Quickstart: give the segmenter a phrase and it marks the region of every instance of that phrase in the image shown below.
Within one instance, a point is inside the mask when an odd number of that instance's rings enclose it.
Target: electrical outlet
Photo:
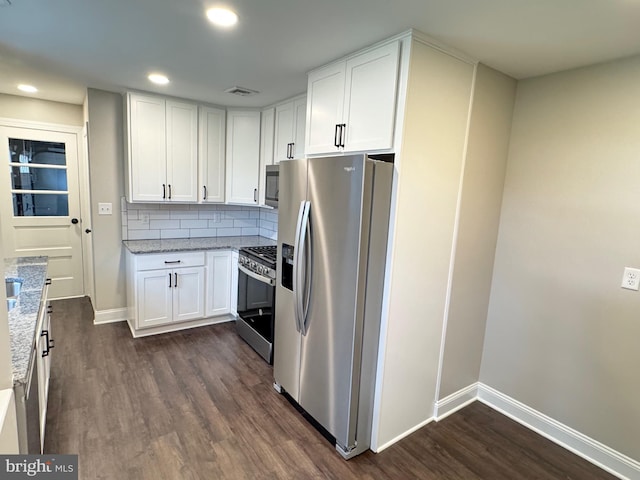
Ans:
[[[149,224],[149,213],[141,213],[140,216],[140,220],[142,224]]]
[[[638,291],[640,284],[640,269],[631,268],[629,267],[625,267],[624,272],[622,283],[622,288]]]
[[[98,206],[98,214],[101,215],[111,215],[112,213],[112,203],[99,203]]]
[[[220,223],[221,221],[221,213],[219,212],[214,212],[213,215],[212,222],[215,223]]]

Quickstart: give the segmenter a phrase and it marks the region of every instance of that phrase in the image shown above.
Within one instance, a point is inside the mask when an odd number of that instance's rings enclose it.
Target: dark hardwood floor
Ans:
[[[610,479],[614,477],[477,402],[438,423],[432,423],[379,454],[368,452],[347,462],[328,444],[272,386],[272,370],[235,333],[232,323],[133,340],[125,323],[93,326],[90,303],[79,299],[55,301],[52,328],[57,347],[52,352],[52,372],[45,449],[47,453],[79,453],[79,479],[204,479],[489,479],[493,480],[538,479]]]

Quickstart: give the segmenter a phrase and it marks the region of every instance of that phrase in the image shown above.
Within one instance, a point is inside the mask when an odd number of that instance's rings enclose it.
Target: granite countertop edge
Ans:
[[[28,374],[36,358],[33,354],[35,345],[35,338],[40,310],[43,306],[43,292],[47,278],[48,258],[43,256],[33,257],[10,258],[4,260],[5,278],[20,278],[23,282],[15,307],[8,312],[8,316],[14,387],[19,385],[26,386],[28,379]]]
[[[266,237],[258,236],[231,236],[227,237],[213,237],[149,240],[124,240],[123,243],[131,254],[144,254],[159,253],[214,250],[227,249],[238,250],[243,247],[264,246],[274,246],[277,242]]]

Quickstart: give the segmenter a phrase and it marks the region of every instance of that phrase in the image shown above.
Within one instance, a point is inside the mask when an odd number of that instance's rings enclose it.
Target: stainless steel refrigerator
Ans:
[[[279,185],[278,261],[276,291],[274,354],[274,385],[277,390],[286,392],[336,444],[336,449],[347,459],[368,449],[370,445],[374,388],[387,243],[393,169],[392,163],[371,160],[365,154],[284,161],[280,162]]]

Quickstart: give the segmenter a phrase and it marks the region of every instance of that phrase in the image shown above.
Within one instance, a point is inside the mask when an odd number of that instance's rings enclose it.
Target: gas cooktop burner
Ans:
[[[240,250],[240,253],[249,253],[253,257],[264,262],[266,264],[271,265],[275,265],[277,258],[277,246],[257,246],[255,247],[245,247]]]

